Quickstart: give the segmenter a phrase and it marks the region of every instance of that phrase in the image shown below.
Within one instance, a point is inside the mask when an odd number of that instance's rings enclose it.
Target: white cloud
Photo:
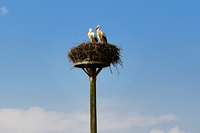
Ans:
[[[51,111],[48,112],[41,108],[37,107],[33,107],[28,110],[10,109],[1,109],[0,112],[0,132],[3,133],[49,133],[53,132],[62,133],[66,132],[77,133],[84,133],[88,131],[88,125],[89,119],[87,114],[68,114]]]
[[[89,130],[89,113],[69,113],[69,114],[51,111],[46,111],[43,109],[39,107],[31,107],[31,108],[27,110],[17,109],[0,109],[0,132],[7,133],[15,132],[16,133],[62,133],[66,132],[75,133],[87,133]],[[115,112],[111,113],[107,112],[108,113],[104,113],[98,114],[98,130],[104,132],[111,130],[118,130],[122,129],[126,130],[127,129],[132,127],[130,126],[136,126],[143,127],[153,125],[164,122],[165,121],[175,120],[176,118],[175,116],[171,115],[161,115],[160,117],[148,116],[144,116],[138,113],[133,112],[125,113],[119,113]],[[168,132],[171,133],[176,133],[174,132]]]
[[[186,132],[182,131],[177,127],[173,127],[175,128],[170,129],[167,133],[190,133],[191,132]],[[152,133],[165,133],[167,132],[165,132],[161,130],[153,129],[149,132]]]
[[[0,13],[3,15],[5,15],[9,13],[9,11],[6,7],[2,6],[4,7],[0,7]]]

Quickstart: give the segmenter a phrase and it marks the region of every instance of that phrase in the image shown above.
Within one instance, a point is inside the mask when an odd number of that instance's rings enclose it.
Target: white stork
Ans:
[[[87,33],[86,33],[92,42],[98,42],[98,40],[95,33],[91,31],[93,30],[90,28]]]
[[[99,24],[96,28],[98,38],[102,41],[102,42],[107,43],[107,39],[105,33],[104,32],[100,30],[100,26]]]

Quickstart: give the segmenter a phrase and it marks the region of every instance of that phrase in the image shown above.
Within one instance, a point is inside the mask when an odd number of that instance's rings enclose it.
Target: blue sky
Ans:
[[[97,25],[101,25],[101,30],[105,32],[109,43],[113,43],[123,49],[122,53],[123,67],[118,66],[119,76],[116,69],[111,66],[113,73],[112,75],[109,68],[105,68],[97,77],[98,133],[131,133],[135,132],[142,133],[196,133],[200,132],[199,122],[200,116],[200,47],[200,1],[196,0],[166,0],[143,0],[139,1],[135,0],[119,1],[106,0],[98,1],[41,0],[28,1],[22,0],[16,1],[1,0],[0,5],[0,89],[1,93],[0,100],[0,132],[7,133],[13,132],[18,133],[85,133],[89,132],[89,77],[80,69],[76,69],[70,70],[71,66],[67,59],[67,52],[74,46],[85,41],[90,41],[85,32],[90,28],[95,29]]]

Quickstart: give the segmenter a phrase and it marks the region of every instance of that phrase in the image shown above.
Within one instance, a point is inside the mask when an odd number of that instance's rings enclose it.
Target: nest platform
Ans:
[[[83,62],[78,62],[74,63],[74,67],[83,68],[88,67],[89,68],[93,66],[97,68],[103,67],[102,68],[110,66],[110,63],[109,62],[95,61],[81,61]]]

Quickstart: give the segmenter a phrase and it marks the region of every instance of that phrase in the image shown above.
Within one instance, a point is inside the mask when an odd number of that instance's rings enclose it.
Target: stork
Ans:
[[[92,42],[98,42],[98,40],[95,33],[91,31],[93,30],[90,28],[87,33],[86,33]]]
[[[105,33],[104,32],[100,30],[100,26],[99,24],[96,28],[98,38],[102,41],[102,42],[107,43],[107,39]]]

